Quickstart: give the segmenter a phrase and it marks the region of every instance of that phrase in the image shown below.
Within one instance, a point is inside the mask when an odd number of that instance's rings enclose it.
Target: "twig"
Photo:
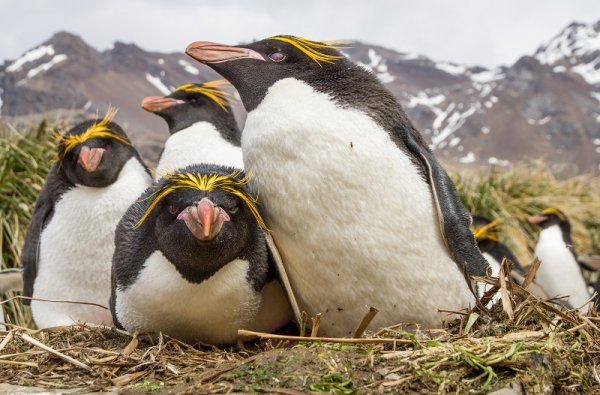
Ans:
[[[379,310],[373,307],[369,307],[369,309],[362,319],[355,331],[354,330],[353,338],[360,338],[371,322],[377,314]]]
[[[57,351],[26,334],[20,334],[21,338],[25,341],[33,345],[53,354],[66,361],[86,370],[90,371],[92,370],[89,366],[66,355]]]
[[[0,301],[0,305],[4,304],[16,299],[22,299],[34,301],[39,301],[55,303],[65,303],[85,305],[89,305],[98,307],[109,311],[109,308],[105,306],[98,304],[90,302],[69,301],[65,300],[55,300],[36,298],[18,295],[5,300]]]
[[[18,365],[27,366],[38,368],[38,364],[36,363],[30,362],[26,362],[16,361],[6,360],[0,359],[0,364]]]
[[[265,339],[285,340],[294,341],[320,342],[329,343],[363,344],[388,344],[392,343],[401,344],[413,344],[413,340],[389,338],[339,338],[294,336],[280,335],[239,329],[238,332],[238,336],[244,336],[248,337],[253,336]]]
[[[498,277],[499,281],[501,297],[502,305],[504,310],[507,314],[511,323],[514,318],[514,314],[513,309],[511,303],[506,280],[506,274],[510,272],[510,265],[505,257],[501,265],[499,275]]]
[[[14,331],[12,330],[10,331],[9,331],[0,344],[0,351],[4,349],[7,344],[12,340],[14,333]]]
[[[301,323],[301,312],[296,298],[283,263],[283,261],[275,243],[271,235],[267,232],[265,232],[265,236],[267,243],[267,245],[270,251],[282,284],[287,296],[295,318],[299,326]]]
[[[529,286],[533,281],[538,270],[540,266],[541,262],[538,258],[535,258],[531,264],[528,272],[521,286],[523,289],[527,289]]]
[[[315,316],[317,317],[312,318],[312,325],[311,336],[309,337],[313,337],[313,338],[318,336],[319,327],[320,325],[321,313],[319,313]]]

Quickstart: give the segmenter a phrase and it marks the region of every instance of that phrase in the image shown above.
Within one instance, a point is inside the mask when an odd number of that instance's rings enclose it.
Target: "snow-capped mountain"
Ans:
[[[372,72],[396,95],[411,119],[429,142],[431,147],[442,160],[467,166],[484,165],[506,166],[517,161],[544,158],[550,163],[566,166],[568,172],[599,171],[600,155],[600,21],[590,25],[573,23],[529,56],[524,56],[513,65],[499,67],[492,70],[433,60],[418,54],[407,54],[373,45],[355,42],[343,51],[349,58]],[[218,77],[212,70],[191,60],[183,53],[164,54],[145,51],[132,44],[115,43],[112,49],[100,53],[72,34],[61,32],[17,59],[5,62],[0,68],[0,113],[4,116],[17,116],[63,108],[102,113],[109,103],[121,108],[116,120],[126,127],[141,146],[156,147],[166,136],[166,127],[158,117],[144,112],[139,106],[140,100],[147,95],[165,94],[183,83],[209,80]],[[243,111],[238,103],[236,111],[243,122]]]

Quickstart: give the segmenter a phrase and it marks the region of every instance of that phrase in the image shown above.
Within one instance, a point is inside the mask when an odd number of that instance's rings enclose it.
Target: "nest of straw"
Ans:
[[[374,393],[420,391],[444,393],[485,392],[506,386],[528,393],[598,393],[600,388],[600,316],[593,308],[586,316],[575,310],[567,310],[555,301],[540,300],[526,290],[528,279],[522,286],[512,283],[505,262],[499,278],[486,277],[478,279],[492,287],[479,305],[467,311],[455,312],[443,329],[423,330],[411,325],[401,324],[354,338],[318,338],[318,320],[314,320],[310,337],[240,331],[240,342],[237,346],[223,349],[198,345],[192,346],[161,335],[132,335],[117,329],[85,324],[36,330],[15,326],[0,336],[0,382],[16,385],[54,389],[76,388],[84,392],[107,390],[155,391],[174,393],[225,393],[243,391],[291,394],[308,392],[353,393]],[[489,309],[483,303],[497,291],[501,300]],[[249,342],[248,336],[259,338]]]

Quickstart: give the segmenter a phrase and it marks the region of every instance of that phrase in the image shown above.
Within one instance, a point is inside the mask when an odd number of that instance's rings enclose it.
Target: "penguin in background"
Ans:
[[[301,308],[311,316],[322,313],[321,331],[324,336],[348,336],[365,312],[365,305],[376,307],[380,311],[371,324],[373,329],[408,321],[432,328],[441,325],[442,317],[437,310],[455,310],[475,304],[476,290],[468,275],[485,276],[489,266],[479,251],[470,228],[470,217],[458,198],[454,185],[419,133],[410,122],[395,97],[370,73],[346,59],[339,51],[339,43],[314,41],[292,36],[277,36],[237,47],[207,42],[194,42],[187,47],[187,54],[217,71],[237,89],[248,114],[241,141],[245,168],[254,172],[252,187],[260,193],[264,215],[281,254]]]
[[[492,220],[478,215],[473,215],[473,219],[472,230],[480,250],[490,265],[492,277],[498,277],[502,261],[505,258],[513,263],[513,270],[517,271],[520,275],[525,275],[525,270],[516,257],[508,247],[500,241],[498,236],[497,227],[501,222],[497,219]]]
[[[116,325],[129,331],[160,332],[190,343],[200,342],[218,345],[236,343],[238,328],[274,331],[291,320],[291,312],[284,293],[278,281],[272,281],[264,232],[265,225],[258,210],[257,201],[245,188],[250,176],[231,167],[204,164],[190,166],[157,180],[127,212],[116,229],[116,246],[112,269],[111,311]]]
[[[568,297],[564,300],[568,306],[574,308],[582,308],[589,301],[591,296],[578,264],[577,257],[571,236],[571,225],[565,213],[556,208],[547,208],[537,215],[532,216],[528,219],[530,223],[537,225],[542,228],[534,253],[541,263],[536,276],[537,283],[544,288],[550,297]]]
[[[229,106],[230,95],[221,88],[229,84],[224,80],[216,80],[199,84],[185,84],[179,87],[170,95],[163,97],[152,96],[144,98],[141,104],[142,108],[163,118],[168,125],[170,136],[166,141],[157,166],[157,172],[159,176],[195,163],[211,163],[238,168],[243,168],[242,152],[240,146],[240,132],[233,114]]]
[[[79,321],[108,325],[112,323],[110,311],[96,306],[82,304],[45,302],[38,299],[96,303],[105,306],[110,296],[110,273],[114,243],[115,227],[127,209],[151,183],[151,176],[126,134],[119,125],[111,121],[117,111],[110,108],[104,118],[86,121],[75,126],[60,138],[58,145],[58,159],[52,166],[35,205],[33,216],[28,228],[21,258],[24,286],[23,295],[35,298],[31,302],[25,299],[24,304],[30,304],[34,321],[39,328],[71,324]]]

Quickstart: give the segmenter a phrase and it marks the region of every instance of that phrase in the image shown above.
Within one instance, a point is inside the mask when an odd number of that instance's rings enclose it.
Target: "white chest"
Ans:
[[[386,132],[364,113],[339,107],[325,95],[317,92],[303,82],[293,79],[285,79],[272,86],[263,102],[248,115],[242,138],[245,167],[254,174],[253,187],[257,190],[267,220],[282,255],[301,306],[310,314],[324,313],[323,334],[346,335],[354,329],[369,305],[381,310],[372,327],[404,322],[419,322],[429,326],[440,325],[439,309],[454,309],[466,306],[474,300],[458,267],[450,258],[442,240],[429,187],[413,165],[409,157],[399,149]]]
[[[243,168],[242,153],[240,147],[237,147],[224,139],[213,124],[206,122],[198,122],[187,128],[177,132],[169,137],[165,143],[165,146],[157,167],[157,178],[165,174],[193,164],[208,163],[239,168]]]
[[[568,249],[563,239],[561,230],[557,224],[541,231],[539,239],[535,249],[535,255],[541,260],[541,264],[536,275],[536,281],[547,292],[549,297],[564,296],[569,296],[568,301],[574,307],[580,307],[586,303],[590,297],[589,293],[578,264],[573,255]]]
[[[107,306],[110,293],[110,271],[114,249],[114,238],[116,226],[127,209],[150,184],[151,179],[137,159],[130,159],[123,168],[117,180],[110,186],[103,188],[94,188],[78,185],[64,194],[56,204],[52,218],[41,234],[40,259],[37,275],[34,286],[34,297],[39,298],[91,302]],[[33,315],[38,327],[43,327],[66,324],[81,321],[110,324],[111,320],[109,311],[90,306],[71,304],[48,303],[33,301],[32,306]]]
[[[119,320],[128,331],[153,332],[161,332],[188,342],[200,341],[212,344],[235,343],[238,329],[250,327],[260,308],[261,297],[246,280],[249,264],[246,260],[237,259],[229,263],[208,279],[199,284],[190,283],[180,275],[175,268],[160,251],[155,251],[147,260],[134,283],[124,290],[117,288],[116,305],[116,313]]]

